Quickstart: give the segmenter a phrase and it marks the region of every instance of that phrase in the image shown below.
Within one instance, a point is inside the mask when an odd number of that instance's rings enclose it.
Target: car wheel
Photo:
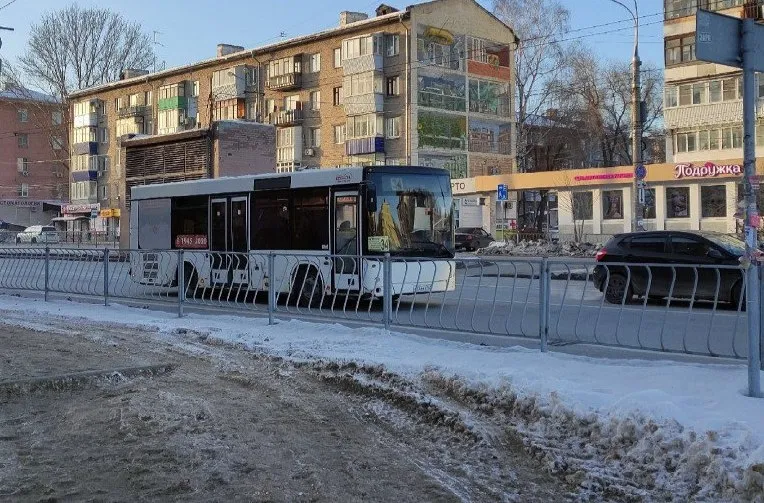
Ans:
[[[612,274],[609,279],[605,292],[605,300],[612,304],[629,303],[633,296],[633,290],[626,277],[620,274]]]

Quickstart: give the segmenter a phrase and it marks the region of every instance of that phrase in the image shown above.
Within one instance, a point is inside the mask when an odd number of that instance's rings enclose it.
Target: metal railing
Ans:
[[[119,247],[119,237],[114,232],[106,231],[55,231],[55,237],[48,237],[49,232],[38,236],[24,235],[23,231],[14,231],[0,230],[0,245],[5,246],[9,246],[18,245],[24,247],[42,247],[46,246],[67,247],[85,247],[89,248],[106,246],[113,247]]]
[[[761,274],[761,267],[689,264],[635,264],[540,258],[517,258],[493,260],[489,257],[441,259],[380,256],[353,256],[316,253],[225,253],[185,250],[135,250],[0,246],[0,289],[44,292],[46,300],[51,294],[98,296],[107,304],[114,298],[176,304],[180,317],[187,307],[243,310],[268,315],[270,321],[284,315],[312,317],[467,334],[522,337],[537,341],[544,351],[548,345],[584,344],[740,359],[760,352],[760,339],[755,345],[747,334],[746,285],[748,274]]]

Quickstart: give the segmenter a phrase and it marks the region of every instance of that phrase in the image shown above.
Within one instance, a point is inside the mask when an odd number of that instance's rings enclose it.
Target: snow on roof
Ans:
[[[24,87],[18,86],[6,85],[5,89],[0,91],[0,99],[30,101],[52,103],[57,103],[60,101],[54,97],[41,92],[35,91]]]

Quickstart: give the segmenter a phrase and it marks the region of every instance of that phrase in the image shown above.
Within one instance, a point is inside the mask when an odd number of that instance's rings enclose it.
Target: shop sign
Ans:
[[[6,200],[0,200],[0,206],[5,206],[24,207],[28,208],[31,207],[39,207],[42,203],[39,201],[19,200],[11,199]]]
[[[462,206],[468,207],[466,206],[474,207],[478,206],[479,200],[476,198],[463,198],[461,199],[462,203]]]
[[[458,179],[452,179],[451,184],[452,194],[464,194],[475,193],[476,191],[475,178],[460,178]]]
[[[704,165],[693,165],[692,163],[676,164],[674,176],[677,179],[688,177],[709,178],[721,175],[740,175],[743,171],[741,166],[737,164],[719,165],[707,161]]]
[[[117,209],[112,208],[108,209],[102,209],[99,214],[101,218],[119,218],[120,216],[120,209]]]
[[[175,240],[175,244],[176,248],[187,249],[206,249],[208,245],[208,240],[206,235],[198,234],[193,235],[178,235]]]
[[[620,173],[606,173],[583,175],[578,175],[574,177],[574,181],[580,182],[585,181],[606,180],[629,179],[633,178],[634,173],[630,172],[622,172]]]
[[[91,210],[95,209],[96,211],[100,211],[100,203],[94,203],[92,204],[71,204],[62,206],[62,213],[66,214],[91,213]]]

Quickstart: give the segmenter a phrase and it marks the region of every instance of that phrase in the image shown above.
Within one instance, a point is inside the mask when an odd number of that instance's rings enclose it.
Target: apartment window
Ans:
[[[688,84],[689,85],[679,85],[679,106],[692,105],[692,86]]]
[[[400,39],[399,35],[395,34],[393,35],[387,35],[385,38],[386,50],[386,54],[388,57],[395,56],[399,54],[399,49]]]
[[[28,146],[28,134],[24,133],[17,133],[17,141],[18,147],[23,148],[27,148]]]
[[[719,149],[720,143],[720,129],[713,129],[709,131],[709,150],[714,150]]]
[[[144,92],[144,104],[147,106],[152,106],[153,102],[153,95],[152,91],[148,91]]]
[[[309,145],[312,147],[321,147],[321,132],[320,128],[309,128]]]
[[[350,139],[371,137],[383,134],[384,122],[383,124],[384,116],[373,114],[367,114],[365,115],[348,117],[346,124],[346,138]]]
[[[400,132],[401,126],[400,128],[401,116],[391,117],[386,119],[386,138],[399,138],[401,131]]]
[[[340,68],[342,65],[342,55],[341,48],[335,48],[333,51],[333,64],[334,68]]]
[[[695,33],[679,38],[667,39],[665,42],[665,66],[670,66],[695,60]]]
[[[723,90],[722,92],[724,101],[729,101],[737,99],[737,78],[729,78],[721,81]]]
[[[29,185],[25,183],[21,183],[19,188],[18,193],[19,196],[24,198],[28,197],[29,193]]]
[[[129,106],[133,107],[138,105],[139,104],[138,101],[139,95],[137,94],[130,94],[128,98],[129,100]]]
[[[104,184],[105,185],[101,186],[101,200],[106,200],[108,197],[108,186]]]
[[[300,73],[302,72],[301,67],[301,62],[299,58],[291,57],[287,57],[268,62],[268,78]]]
[[[665,19],[672,19],[692,15],[696,12],[696,0],[665,0],[664,15]]]
[[[603,204],[602,208],[603,210],[603,219],[608,220],[619,219],[623,219],[623,190],[610,190],[602,192]]]
[[[377,37],[370,35],[344,40],[342,44],[342,59],[344,60],[374,54],[379,55],[379,50]]]
[[[704,218],[711,218],[726,217],[727,212],[726,193],[726,185],[721,185],[705,186],[703,185],[700,187],[701,191],[701,216]]]
[[[572,200],[573,220],[591,220],[593,217],[593,192],[574,192],[571,194]]]
[[[679,153],[688,152],[692,152],[697,150],[696,139],[696,132],[681,133],[676,134],[676,151]]]
[[[721,130],[722,142],[722,149],[738,148],[742,148],[742,127],[736,127],[724,128]]]
[[[63,147],[63,138],[60,136],[55,136],[55,135],[51,137],[51,146],[53,150],[61,150]]]
[[[344,87],[340,86],[338,87],[334,87],[333,90],[333,105],[335,106],[339,106],[343,104],[343,88]]]
[[[314,91],[310,93],[310,105],[312,110],[320,110],[321,99],[321,95],[320,91]]]
[[[275,112],[275,100],[273,99],[267,99],[265,103],[265,113],[268,114]]]
[[[709,139],[710,135],[708,129],[703,131],[699,131],[698,136],[698,150],[709,150]]]
[[[299,95],[291,95],[284,98],[284,110],[296,110],[298,107],[299,99]]]
[[[666,214],[667,218],[687,218],[690,216],[689,197],[689,187],[668,187],[666,190]]]
[[[764,123],[760,121],[758,122],[757,122],[755,126],[756,138],[756,146],[760,146],[764,145]]]
[[[706,93],[706,83],[696,83],[692,85],[692,104],[701,104],[707,102]]]
[[[709,97],[710,97],[709,101],[712,103],[721,102],[722,100],[722,86],[721,81],[717,80],[709,81]]]
[[[343,125],[334,125],[334,144],[343,144],[345,141],[345,127],[344,123]]]
[[[159,92],[159,99],[165,99],[177,97],[181,96],[185,96],[185,85],[177,83],[160,87]]]
[[[122,109],[123,107],[123,99],[122,97],[119,97],[115,98],[115,109],[118,110]]]
[[[676,86],[667,86],[665,89],[665,107],[670,108],[678,106],[678,99],[677,92],[678,90]]]
[[[388,96],[398,96],[400,93],[400,85],[399,87],[400,80],[398,76],[388,77],[387,79],[386,92]]]
[[[52,125],[61,125],[63,121],[63,113],[60,111],[53,111],[52,114]]]
[[[382,93],[382,75],[371,71],[351,75],[344,78],[344,82],[343,89],[347,96],[355,96],[373,93]]]
[[[28,173],[28,166],[29,162],[27,158],[17,158],[17,172],[23,175],[27,175]]]
[[[316,73],[320,71],[321,63],[321,57],[320,53],[316,53],[309,56],[309,64],[308,73]]]
[[[26,109],[18,109],[17,113],[19,122],[28,122],[28,110]]]

